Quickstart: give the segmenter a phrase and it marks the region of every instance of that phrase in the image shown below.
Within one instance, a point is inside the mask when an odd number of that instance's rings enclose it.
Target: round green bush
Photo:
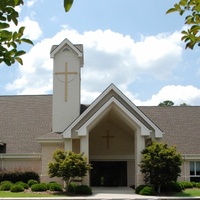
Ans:
[[[10,190],[12,192],[23,192],[24,190],[23,186],[19,184],[15,184],[17,185],[13,185]]]
[[[197,185],[194,187],[199,188],[200,188],[200,182],[195,184]]]
[[[155,193],[154,189],[150,186],[146,186],[138,193],[141,195],[147,195],[152,196],[150,195],[155,195]]]
[[[36,180],[30,179],[28,182],[29,187],[30,187],[35,184],[38,184],[38,181]]]
[[[0,188],[1,191],[9,191],[14,184],[13,183],[9,181],[5,181],[4,183],[1,183]]]
[[[16,181],[15,185],[19,185],[23,187],[24,189],[28,189],[29,187],[29,185],[28,184],[21,181],[17,182]]]
[[[75,187],[75,194],[84,195],[91,195],[92,194],[92,190],[89,186],[85,185],[79,185]]]
[[[54,181],[52,181],[46,184],[47,188],[48,191],[50,187],[50,185],[53,183],[57,183]]]
[[[138,194],[139,194],[141,190],[145,187],[147,186],[145,185],[140,185],[135,188],[135,193]]]
[[[170,182],[170,187],[171,191],[176,192],[181,192],[182,190],[182,189],[181,185],[177,182],[172,182],[171,184]]]
[[[1,185],[7,183],[14,184],[10,181],[2,181],[0,184]]]
[[[60,184],[56,183],[51,183],[49,187],[49,190],[52,191],[62,191],[62,186]]]
[[[71,182],[68,187],[68,193],[75,194],[75,190],[77,186],[77,183]]]
[[[38,183],[36,184],[35,184],[31,186],[31,190],[34,192],[45,191],[47,191],[47,185],[44,183]]]

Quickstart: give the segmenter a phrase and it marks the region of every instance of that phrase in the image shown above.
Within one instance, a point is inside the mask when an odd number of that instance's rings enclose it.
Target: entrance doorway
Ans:
[[[90,176],[91,178],[90,183],[91,181],[91,186],[106,186],[110,187],[115,186],[127,186],[127,162],[125,161],[93,161],[91,162],[92,166],[91,174]]]

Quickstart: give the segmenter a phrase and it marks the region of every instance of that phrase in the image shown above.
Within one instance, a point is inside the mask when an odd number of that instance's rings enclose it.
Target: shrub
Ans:
[[[14,184],[10,181],[2,181],[0,184],[1,185],[5,184],[6,183]]]
[[[193,184],[190,182],[178,182],[183,190],[189,188],[193,188]]]
[[[68,187],[68,193],[75,194],[75,190],[77,186],[77,184],[73,182],[71,182]]]
[[[27,181],[29,182],[28,183],[29,187],[30,187],[35,184],[38,184],[38,181],[36,180],[31,179]]]
[[[24,189],[28,189],[29,187],[29,185],[28,184],[21,181],[17,182],[16,181],[15,185],[19,185],[23,187]]]
[[[49,190],[52,191],[62,191],[62,186],[60,184],[56,183],[50,183]]]
[[[9,181],[5,181],[1,183],[0,188],[1,191],[9,191],[13,185],[13,183]]]
[[[36,192],[43,191],[47,191],[47,185],[44,183],[38,183],[36,184],[35,184],[31,186],[31,190],[34,192],[35,191]]]
[[[50,185],[53,183],[57,183],[54,181],[52,181],[46,184],[47,188],[48,191],[50,187]]]
[[[172,182],[170,185],[171,191],[176,192],[181,192],[182,190],[182,189],[181,185],[177,182]]]
[[[136,187],[135,192],[137,194],[139,194],[141,190],[145,187],[147,186],[145,185],[140,185]]]
[[[15,182],[22,181],[26,183],[27,183],[29,179],[33,179],[38,181],[39,183],[39,175],[36,173],[32,171],[27,171],[23,172],[19,171],[12,172],[6,171],[8,172],[0,172],[0,182],[4,181],[6,180],[11,181],[15,183]]]
[[[84,195],[91,195],[92,194],[92,190],[89,186],[85,185],[79,185],[75,187],[75,194]]]
[[[13,185],[10,190],[12,192],[23,192],[24,190],[23,186],[19,184],[15,184],[17,185]]]
[[[196,183],[196,187],[199,188],[200,188],[200,183]]]
[[[194,188],[195,187],[196,187],[198,183],[196,182],[191,182]]]
[[[153,187],[149,186],[145,186],[139,193],[141,195],[155,195],[155,191],[154,191]]]

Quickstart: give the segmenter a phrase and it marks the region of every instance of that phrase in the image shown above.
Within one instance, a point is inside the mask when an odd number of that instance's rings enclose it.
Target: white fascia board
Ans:
[[[59,51],[61,51],[59,50],[63,48],[62,47],[66,44],[75,52],[77,53],[78,57],[82,57],[82,55],[83,57],[82,52],[78,51],[80,50],[74,46],[69,40],[65,38],[54,50],[50,53],[50,58],[54,58],[55,54]]]
[[[95,107],[103,98],[103,97],[107,95],[112,88],[113,90],[113,86],[115,86],[111,84],[102,94],[98,97],[97,98],[82,114],[66,129],[63,133],[63,138],[71,138],[71,131],[74,126],[80,121]]]
[[[71,138],[71,131],[73,127],[89,113],[104,97],[112,90],[117,94],[133,109],[150,125],[154,128],[155,132],[155,137],[158,138],[162,138],[163,134],[164,134],[152,121],[137,108],[134,103],[129,100],[114,84],[112,84],[98,97],[97,98],[86,110],[86,111],[77,118],[63,133],[63,138]]]
[[[155,132],[155,137],[158,138],[162,138],[164,133],[164,132],[157,127],[143,112],[139,109],[138,109],[136,105],[125,96],[120,90],[115,87],[116,88],[115,91],[118,95],[120,95],[123,100],[130,106],[134,109],[134,112],[135,110],[137,114],[138,113],[148,124],[154,128]]]
[[[129,111],[115,98],[113,97],[103,105],[92,117],[77,130],[79,136],[85,136],[87,133],[88,127],[92,125],[91,124],[99,118],[99,116],[101,116],[106,113],[103,111],[108,110],[109,110],[109,106],[110,108],[113,103],[114,103],[116,107],[120,108],[120,111],[122,111],[140,127],[141,129],[142,136],[149,136],[151,132],[151,130],[150,130],[143,124]]]

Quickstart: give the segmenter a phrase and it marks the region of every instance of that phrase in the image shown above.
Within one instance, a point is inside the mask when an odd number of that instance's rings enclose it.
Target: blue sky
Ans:
[[[90,103],[108,86],[113,83],[137,105],[156,105],[165,100],[171,100],[177,105],[184,103],[191,105],[200,105],[200,86],[199,82],[200,72],[200,48],[197,47],[193,50],[185,50],[185,44],[180,40],[181,36],[181,32],[184,28],[184,19],[175,13],[167,15],[165,13],[177,1],[145,0],[136,1],[130,0],[123,1],[119,0],[111,0],[107,1],[97,0],[92,0],[82,1],[74,0],[74,3],[69,13],[64,13],[63,0],[26,0],[24,5],[20,7],[19,11],[20,15],[19,25],[26,26],[25,36],[33,40],[35,46],[25,45],[21,47],[27,49],[27,54],[23,57],[24,63],[23,67],[17,64],[10,67],[1,64],[0,69],[0,95],[48,94],[52,94],[52,71],[53,65],[50,56],[50,49],[52,45],[61,43],[64,38],[68,38],[73,44],[84,44],[84,58],[85,62],[82,72],[82,82],[81,95],[82,103]]]

